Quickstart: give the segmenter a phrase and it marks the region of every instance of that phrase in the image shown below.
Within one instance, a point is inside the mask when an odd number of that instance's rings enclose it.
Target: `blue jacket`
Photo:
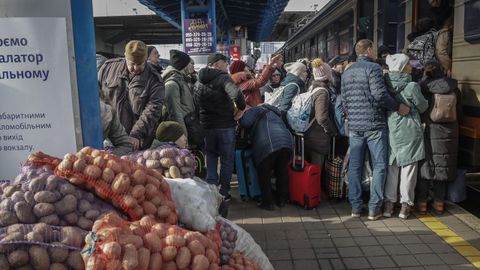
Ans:
[[[300,93],[304,93],[305,82],[299,77],[291,73],[287,73],[286,77],[284,79],[281,83],[280,86],[286,86],[283,91],[280,104],[278,108],[281,111],[285,112],[289,110],[292,105],[292,100],[299,92],[299,88],[294,84],[297,84],[300,88]]]
[[[267,104],[263,104],[258,106],[253,107],[245,112],[239,123],[241,127],[248,129],[252,140],[252,154],[256,167],[260,163],[272,153],[282,149],[292,149],[293,140],[290,132],[285,125],[282,119],[281,112],[275,107]],[[264,110],[268,110],[258,121],[255,130],[251,130],[256,120]]]
[[[341,83],[342,97],[342,101],[347,113],[348,125],[349,131],[373,131],[386,127],[386,110],[397,111],[400,104],[387,92],[381,67],[370,59],[363,56],[359,56],[356,63],[354,64],[343,73]]]

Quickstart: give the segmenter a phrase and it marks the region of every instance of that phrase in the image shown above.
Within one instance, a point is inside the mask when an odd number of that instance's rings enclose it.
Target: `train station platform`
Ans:
[[[251,234],[267,255],[276,270],[349,269],[432,269],[436,270],[453,269],[476,269],[480,267],[480,220],[455,204],[448,204],[446,212],[441,217],[431,214],[424,216],[413,215],[407,220],[402,220],[396,217],[385,218],[375,221],[368,221],[366,215],[359,218],[352,218],[349,205],[346,200],[335,202],[323,200],[317,209],[307,210],[295,205],[288,205],[283,208],[277,208],[273,211],[266,211],[258,208],[253,200],[243,202],[234,189],[228,218],[241,226]]]

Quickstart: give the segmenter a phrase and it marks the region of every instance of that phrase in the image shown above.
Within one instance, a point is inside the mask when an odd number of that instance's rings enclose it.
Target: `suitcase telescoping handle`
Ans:
[[[331,153],[329,150],[329,157],[332,159],[336,158],[335,157],[336,152],[335,154],[335,152],[336,148],[335,150],[336,144],[336,136],[333,136],[332,139],[332,149]]]
[[[294,143],[292,159],[292,168],[296,170],[302,170],[303,172],[305,165],[305,158],[304,139],[304,134],[302,133],[295,133],[294,136]],[[300,151],[301,161],[300,168],[297,168],[296,157],[297,146],[300,146]]]

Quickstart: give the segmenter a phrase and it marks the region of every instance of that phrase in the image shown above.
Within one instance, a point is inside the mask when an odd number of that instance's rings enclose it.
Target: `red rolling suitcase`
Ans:
[[[304,138],[303,134],[296,133],[295,136],[295,141],[292,161],[289,162],[288,167],[290,201],[300,205],[307,209],[315,208],[320,202],[320,194],[321,190],[320,181],[321,176],[319,165],[309,163],[305,161],[304,146]],[[300,148],[301,161],[296,159],[296,153],[297,147]]]

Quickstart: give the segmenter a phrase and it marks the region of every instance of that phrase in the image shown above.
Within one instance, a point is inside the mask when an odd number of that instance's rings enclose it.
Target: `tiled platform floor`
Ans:
[[[237,191],[233,190],[233,197],[228,218],[241,226],[249,232],[266,253],[276,270],[295,269],[299,270],[324,269],[430,269],[438,270],[449,269],[477,269],[470,262],[422,222],[414,216],[405,221],[396,218],[382,219],[375,221],[368,221],[366,217],[356,218],[351,218],[349,205],[346,201],[334,202],[323,200],[316,210],[305,210],[297,206],[289,205],[281,209],[277,208],[272,212],[259,209],[253,201],[242,202]],[[436,218],[476,248],[480,250],[480,235],[475,224],[477,220],[454,206],[449,206],[450,211],[441,216]],[[470,226],[463,222],[464,219],[469,219]],[[474,256],[480,255],[474,252]]]

